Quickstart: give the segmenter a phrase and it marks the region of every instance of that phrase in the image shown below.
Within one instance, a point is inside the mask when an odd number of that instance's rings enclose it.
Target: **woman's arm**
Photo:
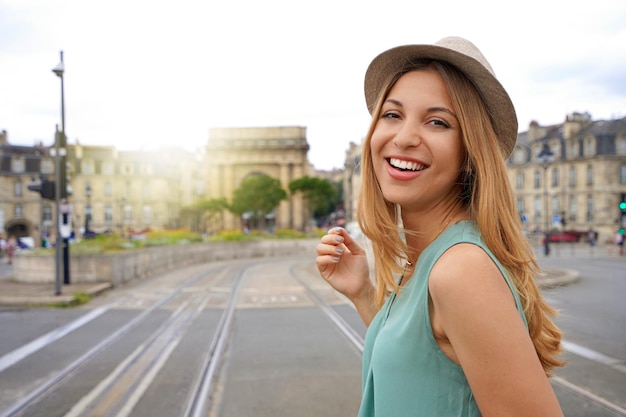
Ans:
[[[532,341],[516,307],[513,296],[498,268],[483,250],[472,244],[460,244],[451,248],[442,256],[433,269],[429,281],[429,288],[432,299],[431,322],[436,339],[448,357],[462,367],[483,416],[505,416],[522,417],[563,416],[557,399],[535,351]]]
[[[366,254],[362,247],[356,243],[348,233],[343,228],[332,228],[326,235],[322,237],[317,247],[317,254],[316,263],[321,276],[334,288],[352,301],[366,326],[370,323],[377,311],[374,301],[375,289],[369,277],[369,269]]]

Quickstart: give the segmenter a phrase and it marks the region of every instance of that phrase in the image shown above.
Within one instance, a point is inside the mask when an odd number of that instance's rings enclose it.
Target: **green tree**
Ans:
[[[250,213],[252,219],[254,219],[261,228],[265,223],[265,216],[273,211],[279,204],[283,200],[287,199],[287,194],[282,188],[279,180],[265,175],[255,175],[246,178],[234,192],[232,203],[229,208],[232,213],[240,217],[245,213]]]
[[[228,208],[228,201],[224,198],[213,198],[209,199],[203,199],[190,206],[184,207],[181,211],[181,219],[192,231],[201,232],[205,232],[207,229],[207,224],[210,223],[219,216],[220,222],[219,229],[223,228],[223,211]]]
[[[307,206],[310,214],[316,219],[325,216],[335,209],[337,203],[338,191],[336,187],[329,181],[325,179],[314,177],[304,176],[289,183],[289,189],[292,195],[301,192],[304,198],[307,202]]]
[[[220,222],[218,229],[223,229],[223,211],[229,208],[228,201],[224,198],[211,198],[209,199],[202,200],[196,204],[202,209],[203,213],[203,222],[206,231],[207,222],[209,224],[218,218],[219,218]]]

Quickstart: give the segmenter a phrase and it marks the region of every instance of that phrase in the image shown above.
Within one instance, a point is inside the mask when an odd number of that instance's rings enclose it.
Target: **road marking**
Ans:
[[[621,360],[609,356],[577,344],[563,340],[560,342],[566,351],[576,355],[613,368],[623,373],[626,373],[626,364]]]
[[[95,309],[73,321],[46,334],[45,334],[21,347],[14,350],[0,357],[0,373],[28,356],[52,343],[73,331],[88,323],[101,315],[109,309],[109,306]]]
[[[566,380],[561,377],[554,376],[550,379],[558,385],[572,392],[590,400],[601,406],[622,416],[626,416],[626,410],[618,405],[611,402],[597,395]]]

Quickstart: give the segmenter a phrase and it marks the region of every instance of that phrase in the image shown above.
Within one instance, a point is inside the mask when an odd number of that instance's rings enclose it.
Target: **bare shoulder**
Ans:
[[[432,269],[429,279],[429,289],[433,298],[438,299],[444,298],[452,301],[456,298],[465,300],[472,298],[479,302],[483,299],[494,296],[506,296],[507,293],[513,299],[509,288],[501,272],[487,253],[481,247],[468,243],[461,243],[450,248],[441,256]]]

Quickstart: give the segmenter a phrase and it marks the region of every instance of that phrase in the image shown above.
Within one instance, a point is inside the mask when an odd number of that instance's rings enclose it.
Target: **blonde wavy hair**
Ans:
[[[419,232],[402,229],[399,208],[384,198],[374,172],[370,147],[372,134],[380,117],[382,103],[397,80],[408,71],[432,69],[438,72],[445,82],[461,129],[466,155],[466,164],[459,176],[462,190],[459,196],[467,206],[471,219],[475,221],[487,246],[499,260],[510,276],[519,295],[528,324],[530,337],[546,374],[550,375],[553,368],[565,364],[556,358],[561,351],[561,332],[552,320],[557,312],[544,301],[534,278],[541,273],[529,244],[522,230],[520,220],[515,208],[514,197],[507,173],[505,159],[509,156],[503,154],[489,114],[479,93],[471,82],[455,67],[440,61],[417,61],[393,76],[381,93],[372,115],[372,122],[364,142],[361,161],[362,184],[357,207],[358,221],[363,232],[372,242],[377,287],[376,304],[380,308],[391,291],[400,290],[395,278],[402,270],[400,261],[407,258],[407,247],[402,235]]]

